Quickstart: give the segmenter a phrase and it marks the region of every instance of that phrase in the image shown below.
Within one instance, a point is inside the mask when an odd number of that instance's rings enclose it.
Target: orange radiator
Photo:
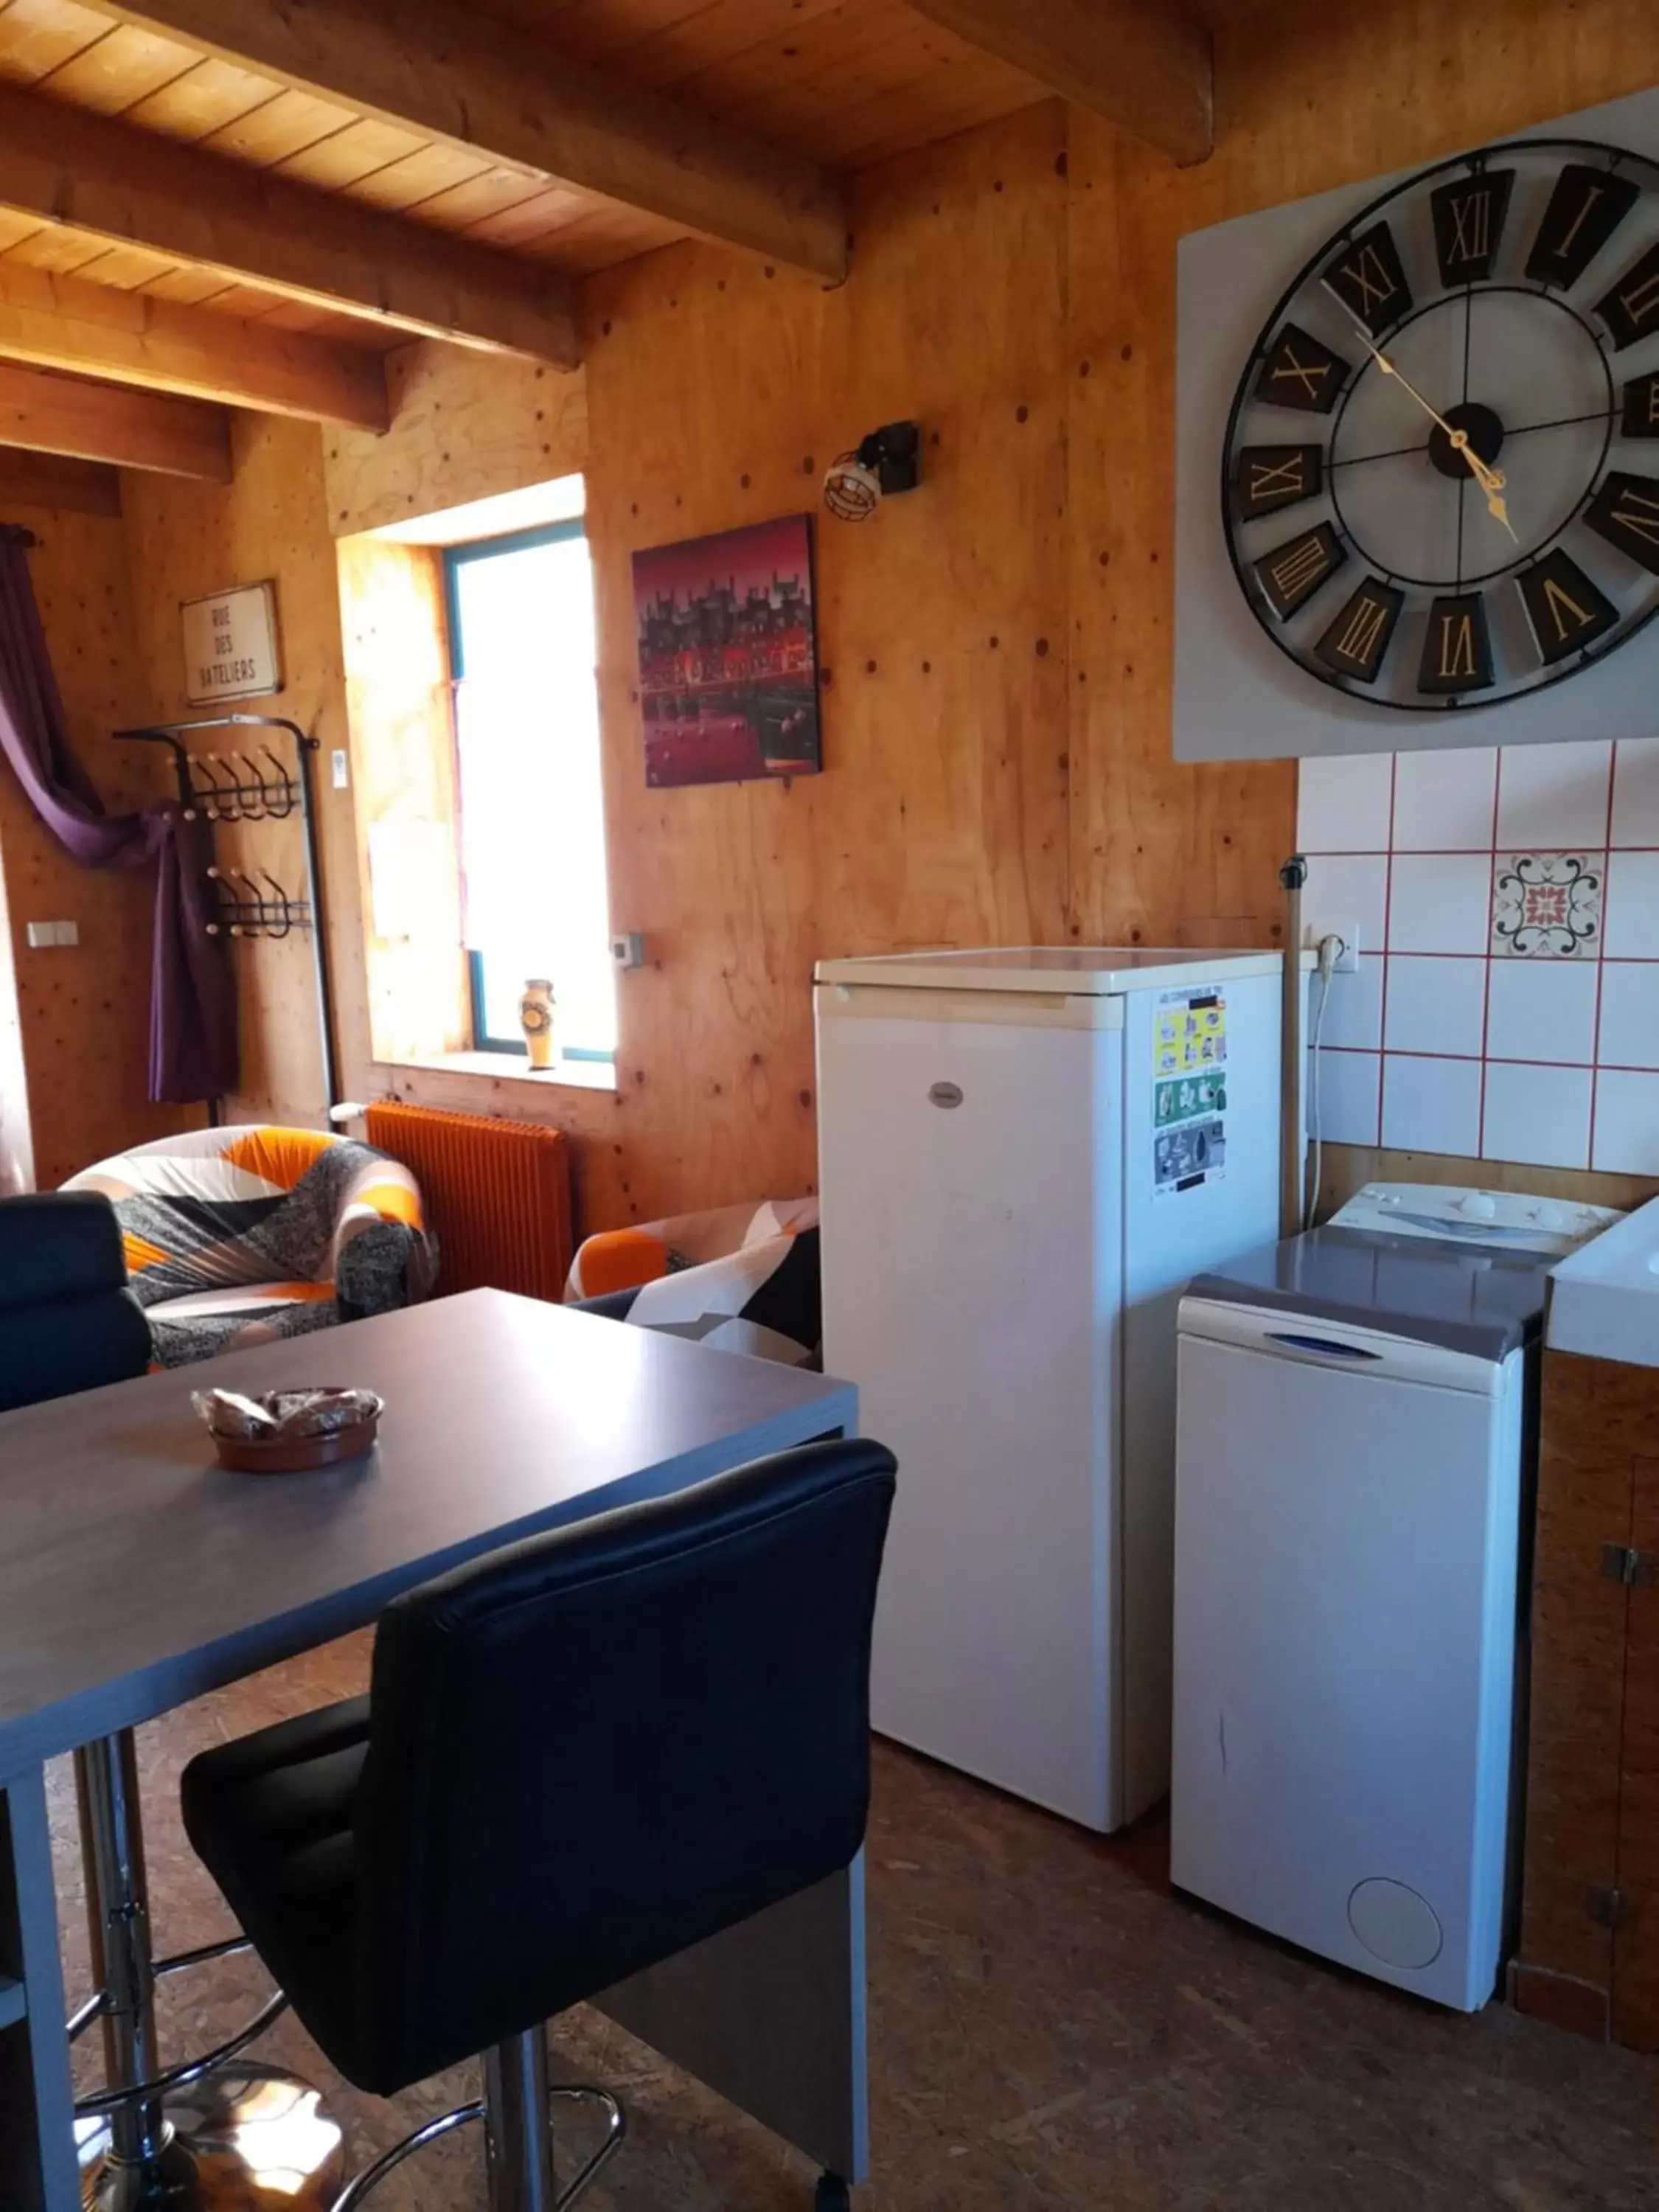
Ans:
[[[366,1116],[368,1142],[408,1166],[421,1186],[427,1217],[439,1243],[438,1295],[489,1286],[553,1301],[560,1299],[573,1255],[568,1144],[563,1133],[542,1125],[387,1103],[369,1105]]]

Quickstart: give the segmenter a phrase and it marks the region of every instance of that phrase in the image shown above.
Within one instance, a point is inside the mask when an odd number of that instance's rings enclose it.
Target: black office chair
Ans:
[[[0,1200],[0,1413],[143,1374],[151,1358],[151,1335],[143,1311],[130,1289],[118,1224],[108,1199],[93,1193],[29,1194]]]
[[[359,2088],[389,2096],[476,2053],[484,2054],[485,2097],[428,2124],[371,2166],[335,2203],[349,2212],[392,2166],[438,2133],[484,2118],[491,2205],[550,2209],[572,2202],[616,2148],[626,2124],[606,2092],[556,2090],[599,2100],[611,2118],[608,2137],[561,2194],[554,2187],[544,2025],[552,2015],[846,1868],[861,1847],[869,1796],[868,1672],[877,1579],[895,1483],[892,1455],[872,1442],[813,1444],[505,1550],[394,1601],[379,1623],[369,1695],[259,1732],[196,1757],[183,1775],[184,1819],[191,1842],[323,2051]]]

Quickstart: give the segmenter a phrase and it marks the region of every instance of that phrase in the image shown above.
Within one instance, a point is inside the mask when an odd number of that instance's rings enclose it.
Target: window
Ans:
[[[583,522],[574,520],[444,551],[455,708],[460,853],[475,1049],[524,1052],[517,1006],[526,978],[545,976],[554,983],[558,1044],[568,1058],[608,1061],[616,1050],[614,980],[610,955],[591,565]]]

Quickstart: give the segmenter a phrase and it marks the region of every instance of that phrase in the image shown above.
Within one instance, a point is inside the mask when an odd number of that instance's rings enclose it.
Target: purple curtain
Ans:
[[[137,868],[155,860],[157,870],[151,973],[148,1095],[154,1102],[185,1103],[216,1097],[235,1088],[238,1079],[238,1027],[233,975],[217,940],[206,933],[212,913],[208,885],[208,833],[203,821],[188,822],[176,801],[155,805],[141,813],[109,816],[71,747],[27,568],[28,532],[0,524],[0,747],[42,822],[81,865],[101,868]]]

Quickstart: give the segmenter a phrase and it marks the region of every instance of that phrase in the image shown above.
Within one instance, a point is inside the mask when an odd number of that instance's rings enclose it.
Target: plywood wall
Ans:
[[[127,1146],[156,1137],[197,1118],[187,1109],[152,1106],[145,1100],[152,883],[149,872],[93,872],[79,866],[40,823],[9,769],[0,768],[0,856],[14,988],[0,993],[0,1186],[52,1188],[70,1173]],[[136,642],[124,536],[119,515],[47,510],[7,503],[3,519],[27,526],[38,540],[29,566],[75,747],[112,812],[142,805],[168,788],[149,755],[112,742],[112,729],[142,717],[143,701],[135,696]],[[73,920],[80,931],[78,945],[34,950],[26,943],[28,922]],[[20,1057],[25,1077],[26,1112],[16,1078]]]
[[[331,428],[324,437],[330,526],[337,537],[369,531],[544,481],[583,467],[587,445],[585,377],[538,364],[422,341],[397,349],[386,358],[393,423],[387,434]]]
[[[321,434],[313,423],[245,415],[234,419],[235,480],[228,487],[127,472],[123,489],[137,643],[137,682],[146,714],[159,720],[203,714],[185,698],[179,603],[230,585],[275,580],[285,686],[276,696],[239,702],[246,709],[289,717],[319,741],[316,779],[327,898],[330,962],[337,995],[345,1087],[366,1083],[368,1034],[357,870],[357,833],[350,790],[332,787],[330,756],[348,744],[337,579],[325,503]],[[268,1119],[317,1126],[325,1106],[309,939],[300,933],[279,942],[243,943],[234,951],[243,1012],[243,1075],[239,1094],[226,1102],[227,1119]],[[303,855],[298,820],[221,830],[217,845],[227,866],[267,869],[289,891],[302,890]]]
[[[368,988],[369,1053],[380,1064],[463,1048],[471,1042],[470,1008],[463,953],[455,760],[441,563],[434,549],[357,535],[338,541],[339,580]]]
[[[614,1097],[373,1063],[362,980],[357,837],[349,794],[327,799],[329,871],[349,1084],[562,1122],[577,1139],[586,1225],[808,1185],[815,1152],[809,976],[817,955],[981,939],[1267,945],[1278,928],[1277,865],[1295,834],[1289,766],[1177,766],[1170,759],[1174,248],[1182,232],[1631,91],[1654,74],[1647,0],[1469,0],[1457,11],[1394,0],[1362,12],[1297,0],[1224,24],[1218,34],[1218,150],[1207,164],[1181,171],[1091,119],[1049,104],[864,174],[854,182],[854,273],[838,289],[687,243],[585,283],[586,374],[562,380],[423,347],[404,356],[405,414],[384,441],[276,424],[240,435],[238,482],[228,489],[148,483],[128,495],[141,654],[155,708],[177,704],[177,599],[230,581],[279,577],[293,711],[342,744],[346,716],[331,532],[337,536],[586,465],[599,603],[609,854],[615,926],[646,933],[651,964],[620,981],[619,1092]],[[791,785],[647,793],[640,758],[629,567],[634,549],[815,506],[823,463],[881,422],[911,415],[925,426],[927,484],[862,529],[821,523],[819,575],[827,772]],[[316,1091],[298,971],[270,953],[252,969],[251,1097],[297,1112]]]

